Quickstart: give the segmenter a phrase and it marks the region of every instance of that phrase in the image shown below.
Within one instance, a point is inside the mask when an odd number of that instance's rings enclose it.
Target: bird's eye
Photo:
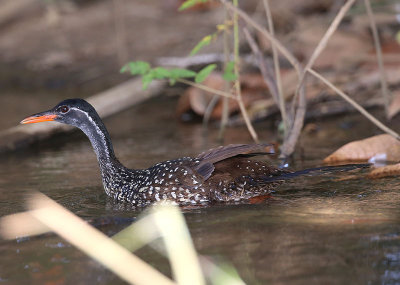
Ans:
[[[60,112],[63,113],[67,113],[69,110],[70,109],[66,106],[61,106],[59,109]]]

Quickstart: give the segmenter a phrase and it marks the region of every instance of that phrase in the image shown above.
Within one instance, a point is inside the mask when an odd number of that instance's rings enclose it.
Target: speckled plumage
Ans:
[[[269,193],[271,189],[282,181],[272,179],[268,181],[272,177],[278,177],[287,171],[271,167],[264,162],[250,160],[241,153],[237,153],[238,149],[249,148],[257,149],[259,153],[265,146],[261,145],[229,145],[219,150],[231,150],[232,157],[227,158],[210,164],[212,169],[203,172],[202,166],[209,164],[208,159],[200,156],[195,158],[187,157],[158,163],[148,169],[136,170],[126,168],[116,160],[114,164],[100,164],[104,187],[107,194],[115,199],[141,205],[164,200],[170,200],[182,205],[187,204],[193,205],[211,202],[220,202],[237,201]]]
[[[196,157],[186,157],[158,163],[147,169],[139,170],[129,169],[122,165],[115,156],[110,137],[103,123],[94,108],[88,103],[81,99],[69,99],[60,103],[51,110],[39,113],[26,118],[22,123],[34,123],[52,120],[78,127],[87,135],[97,156],[105,192],[116,200],[129,202],[135,205],[144,205],[165,200],[169,200],[181,205],[195,205],[213,202],[222,202],[237,201],[267,194],[285,179],[323,168],[310,169],[297,172],[290,172],[286,170],[272,167],[262,161],[250,160],[249,157],[273,152],[272,146],[265,144],[242,145],[238,144],[215,148],[200,154]]]

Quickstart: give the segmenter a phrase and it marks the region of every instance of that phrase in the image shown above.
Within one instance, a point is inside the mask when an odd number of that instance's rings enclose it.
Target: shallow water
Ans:
[[[298,178],[276,189],[271,198],[259,204],[216,205],[204,208],[184,210],[185,216],[197,250],[202,254],[214,257],[232,263],[247,284],[391,284],[400,283],[400,183],[396,179],[366,180],[360,172],[355,178],[347,180],[337,179],[345,175]],[[110,235],[114,234],[140,214],[141,210],[127,209],[107,198],[102,188],[96,160],[89,143],[83,135],[78,132],[67,135],[60,135],[48,141],[37,144],[27,149],[0,157],[0,216],[23,210],[26,194],[39,190]],[[170,98],[143,104],[105,121],[112,137],[117,155],[126,166],[142,168],[159,161],[198,153],[215,145],[216,130],[212,130],[204,137],[202,126],[179,124],[171,113],[174,102]],[[47,234],[37,237],[0,242],[2,257],[0,261],[0,283],[11,284],[124,284],[120,279],[55,235]],[[348,116],[338,121],[321,122],[321,132],[302,137],[302,155],[297,155],[294,165],[297,169],[314,166],[324,157],[346,141],[370,135],[370,128],[359,128],[357,116]],[[169,272],[167,261],[150,249],[144,248],[137,253],[140,257],[165,272]],[[228,130],[227,139],[229,143],[251,142],[244,128]],[[267,131],[262,131],[261,138],[265,141],[276,139]],[[257,125],[258,130],[268,130],[268,124]],[[365,134],[352,132],[351,126],[358,130],[364,129]],[[104,219],[111,222],[104,225]]]

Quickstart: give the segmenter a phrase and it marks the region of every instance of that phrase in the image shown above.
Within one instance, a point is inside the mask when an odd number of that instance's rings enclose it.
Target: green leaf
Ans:
[[[122,73],[129,71],[131,74],[132,75],[143,75],[149,72],[150,68],[151,68],[149,63],[142,61],[137,61],[133,62],[130,62],[123,66],[120,71]]]
[[[197,44],[191,51],[190,54],[190,56],[192,56],[196,54],[205,46],[210,44],[213,37],[212,35],[207,35],[199,42]]]
[[[174,79],[183,78],[187,78],[194,77],[196,76],[196,72],[190,70],[178,68],[174,68],[169,71],[170,73],[170,78]]]
[[[178,11],[182,11],[191,7],[199,3],[205,3],[209,0],[189,0],[185,1],[179,8]]]
[[[217,66],[216,64],[211,64],[205,67],[197,73],[196,77],[195,78],[195,82],[198,83],[202,83],[207,77]]]
[[[149,72],[152,74],[153,78],[158,79],[162,79],[171,77],[170,76],[170,71],[162,67],[157,67],[153,69]]]
[[[142,89],[145,90],[147,89],[149,85],[154,79],[154,78],[150,71],[149,73],[145,74],[142,78]]]
[[[233,70],[234,70],[235,63],[232,61],[231,61],[227,63],[223,76],[224,80],[228,81],[232,81],[236,80],[236,75],[235,75]]]

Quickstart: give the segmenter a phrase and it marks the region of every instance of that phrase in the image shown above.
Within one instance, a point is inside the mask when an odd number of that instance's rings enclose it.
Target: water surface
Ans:
[[[184,213],[196,247],[199,253],[227,261],[232,263],[247,284],[400,284],[400,193],[400,184],[397,179],[367,180],[361,173],[352,179],[337,179],[343,175],[299,178],[276,189],[271,198],[259,204],[214,205],[206,208],[186,209]],[[135,219],[140,213],[141,209],[129,209],[107,198],[102,188],[97,162],[88,140],[80,133],[63,134],[18,152],[0,157],[0,216],[24,210],[24,200],[27,194],[40,190],[76,214],[92,223],[108,235],[112,235],[128,224],[129,219]],[[176,121],[173,114],[174,99],[151,100],[105,121],[113,140],[117,156],[129,167],[144,168],[156,162],[186,155],[194,155],[215,145],[217,130],[211,129],[206,137],[201,126],[180,124]],[[47,234],[42,236],[0,242],[2,256],[0,260],[0,283],[9,284],[107,284],[125,284],[120,279],[54,234]],[[370,135],[370,128],[360,128],[358,116],[348,116],[344,118],[320,123],[321,131],[316,134],[304,135],[300,143],[302,150],[298,152],[293,167],[297,169],[315,166],[320,163],[322,158],[347,141]],[[143,248],[137,253],[140,257],[168,274],[170,270],[166,260],[150,248]],[[230,143],[245,143],[251,141],[244,128],[228,129],[226,141]],[[264,141],[275,141],[270,123],[256,125]],[[96,222],[109,219],[110,223],[101,225]],[[351,128],[365,130],[356,134]]]

